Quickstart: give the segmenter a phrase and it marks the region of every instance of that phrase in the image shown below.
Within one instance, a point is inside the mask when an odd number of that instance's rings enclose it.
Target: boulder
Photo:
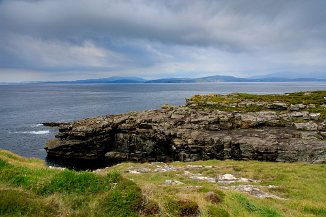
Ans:
[[[267,108],[274,110],[286,110],[288,109],[288,105],[285,103],[278,102],[274,102],[274,103],[269,104],[268,103]]]

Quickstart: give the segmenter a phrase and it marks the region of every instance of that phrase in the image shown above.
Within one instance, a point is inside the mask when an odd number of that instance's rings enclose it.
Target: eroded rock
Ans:
[[[256,160],[293,162],[297,161],[316,162],[326,162],[326,143],[325,138],[326,124],[320,120],[320,114],[305,111],[283,112],[268,111],[254,112],[227,112],[215,110],[203,110],[180,106],[179,107],[169,106],[159,110],[151,110],[131,113],[90,118],[74,122],[61,124],[55,139],[50,141],[45,148],[49,156],[63,159],[92,160],[102,160],[112,163],[126,161],[149,162],[161,161],[165,162],[174,161],[192,161],[214,159]],[[271,107],[283,108],[290,105],[275,102]],[[299,118],[300,122],[292,122],[293,118]]]

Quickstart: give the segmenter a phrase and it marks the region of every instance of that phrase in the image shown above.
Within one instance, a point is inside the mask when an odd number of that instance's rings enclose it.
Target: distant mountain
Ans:
[[[225,76],[218,75],[214,76],[211,76],[199,78],[192,79],[196,82],[248,82],[250,79],[249,80],[245,78],[241,78],[232,76]]]
[[[115,76],[106,78],[92,79],[81,80],[69,81],[63,81],[49,82],[45,82],[48,83],[144,83],[146,80],[142,78],[138,77],[126,77]]]
[[[316,82],[320,81],[325,83],[326,79],[320,78],[296,78],[274,77],[260,77],[242,78],[231,76],[214,75],[216,76],[201,77],[197,78],[166,78],[150,80],[146,80],[142,78],[138,77],[123,77],[117,76],[105,78],[97,79],[78,80],[74,81],[50,82],[45,83],[188,83],[211,82]]]
[[[142,78],[138,77],[125,77],[116,76],[107,78],[94,79],[80,80],[75,81],[73,82],[80,83],[143,83],[146,81]]]
[[[146,81],[146,83],[188,83],[209,82],[300,82],[309,81],[313,82],[322,81],[326,81],[326,79],[308,78],[288,78],[276,77],[256,78],[242,78],[231,76],[227,76],[215,75],[217,76],[212,76],[197,78],[168,78],[152,80]]]
[[[208,82],[240,82],[247,81],[247,79],[243,78],[239,78],[232,76],[223,76],[218,75],[214,76],[205,77],[197,78],[168,78],[152,80],[146,81],[146,83],[189,83]]]
[[[193,79],[187,78],[162,78],[164,79],[161,79],[149,80],[144,83],[188,83],[193,82]]]

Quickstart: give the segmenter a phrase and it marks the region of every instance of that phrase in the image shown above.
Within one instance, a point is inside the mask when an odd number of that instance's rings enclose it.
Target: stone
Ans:
[[[175,180],[165,180],[164,185],[181,185],[185,183]]]
[[[236,180],[236,177],[231,174],[225,174],[221,176],[220,175],[219,180],[229,181],[233,181]]]
[[[304,117],[309,116],[309,113],[307,112],[290,112],[292,113],[288,113],[287,116],[290,117],[297,117],[295,118],[300,117]]]
[[[249,194],[262,199],[269,198],[277,199],[281,200],[285,200],[285,199],[269,193],[265,192],[258,187],[262,187],[261,186],[245,185],[240,185],[236,186],[223,186],[220,188],[227,190],[234,190],[242,192],[245,192]]]
[[[308,103],[307,108],[311,109],[312,108],[316,108],[316,105],[314,104],[309,104]]]
[[[201,174],[192,174],[189,178],[194,180],[203,181],[214,183],[216,182],[216,179],[211,177],[202,176]]]
[[[290,111],[297,111],[303,109],[305,109],[307,106],[303,104],[291,104],[289,108]]]
[[[316,123],[309,121],[311,122],[298,123],[294,123],[295,128],[299,130],[303,130],[314,131],[318,129],[318,125]]]
[[[288,109],[288,105],[285,103],[277,102],[273,102],[275,103],[272,103],[268,105],[267,104],[267,108],[274,110],[286,110]]]
[[[310,113],[309,115],[310,119],[314,120],[318,120],[321,116],[321,114],[319,113]]]
[[[220,105],[216,102],[212,102],[209,101],[205,103],[210,106],[213,106]]]
[[[144,167],[140,168],[130,168],[125,171],[127,173],[135,174],[148,173],[152,172],[152,170],[148,168]]]
[[[234,175],[230,174],[223,174],[225,175],[220,175],[217,179],[216,181],[220,184],[226,185],[236,182],[258,182],[258,180],[256,180],[245,178],[239,177],[241,178],[236,178]]]

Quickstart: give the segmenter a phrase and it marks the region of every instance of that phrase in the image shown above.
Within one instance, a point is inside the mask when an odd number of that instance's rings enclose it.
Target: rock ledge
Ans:
[[[184,106],[165,106],[158,110],[152,110],[91,118],[69,123],[60,123],[59,132],[54,139],[49,141],[45,148],[49,157],[54,157],[59,159],[94,160],[102,160],[112,163],[124,161],[150,162],[155,161],[190,161],[214,159],[259,160],[268,161],[294,162],[299,161],[315,163],[326,163],[326,123],[319,113],[299,109],[312,105],[299,104],[293,107],[278,103],[270,103],[267,110],[255,112],[223,111],[214,109],[194,108],[190,105]]]

